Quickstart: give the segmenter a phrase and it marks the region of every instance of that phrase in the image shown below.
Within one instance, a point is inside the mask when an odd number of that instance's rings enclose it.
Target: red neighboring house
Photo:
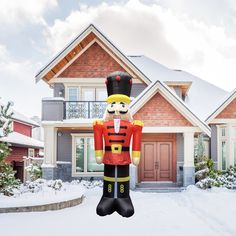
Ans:
[[[7,158],[6,160],[13,165],[13,169],[16,170],[16,177],[22,181],[22,183],[25,179],[25,158],[23,157],[40,157],[40,149],[43,149],[44,145],[42,141],[32,138],[32,129],[36,128],[41,126],[38,123],[33,120],[28,118],[21,114],[15,111],[14,111],[12,127],[12,132],[6,137],[0,139],[0,141],[5,141],[11,144],[10,148],[12,149],[12,150],[10,154]]]

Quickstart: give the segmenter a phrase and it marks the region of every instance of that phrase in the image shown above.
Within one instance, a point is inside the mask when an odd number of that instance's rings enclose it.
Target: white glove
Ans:
[[[132,158],[132,162],[136,167],[138,165],[140,161],[140,157],[134,157]]]
[[[103,158],[102,156],[96,156],[96,163],[98,164],[102,164]]]

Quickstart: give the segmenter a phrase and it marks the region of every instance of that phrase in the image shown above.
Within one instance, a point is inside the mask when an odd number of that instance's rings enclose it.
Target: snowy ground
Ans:
[[[49,186],[58,182],[52,181],[39,180],[44,182],[38,183],[37,180],[33,186],[33,182],[31,182],[31,188],[21,185],[20,189],[15,191],[15,195],[11,197],[5,196],[2,194],[0,194],[0,208],[15,207],[28,206],[41,205],[51,203],[60,202],[68,200],[75,199],[80,197],[84,194],[85,188],[82,184],[77,184],[75,181],[74,184],[65,183],[61,186],[60,190],[55,190],[55,187],[59,189],[58,184],[53,188]],[[30,189],[32,192],[34,186],[34,193],[30,192]],[[59,183],[63,183],[60,180]]]
[[[236,206],[235,202],[236,196],[236,191],[220,189],[214,189],[210,191],[201,190],[191,186],[188,190],[180,193],[150,193],[130,192],[136,212],[134,216],[130,218],[123,218],[116,213],[110,216],[102,217],[97,216],[95,212],[96,206],[102,193],[102,189],[98,187],[86,190],[85,194],[86,198],[82,204],[72,208],[56,211],[37,213],[22,213],[0,214],[0,229],[1,235],[16,236],[16,235],[23,236],[45,236],[54,235],[58,236],[87,235],[103,235],[121,236],[132,235],[136,236],[153,235],[196,236],[215,236],[236,235],[236,223],[235,219],[236,213]]]

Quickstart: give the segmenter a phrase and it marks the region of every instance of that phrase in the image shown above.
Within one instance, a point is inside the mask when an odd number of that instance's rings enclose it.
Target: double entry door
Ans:
[[[143,181],[173,181],[173,161],[172,142],[142,142],[142,152],[140,166],[140,180]]]

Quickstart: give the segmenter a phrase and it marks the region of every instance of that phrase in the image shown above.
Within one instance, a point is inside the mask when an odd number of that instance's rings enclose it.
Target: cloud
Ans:
[[[9,30],[9,27],[14,27],[14,29],[17,29],[17,27],[21,27],[25,24],[33,23],[34,24],[46,24],[43,18],[44,13],[51,9],[56,7],[57,5],[57,0],[42,0],[38,1],[26,0],[1,0],[0,15],[0,28],[4,29]]]
[[[34,65],[31,61],[27,60],[19,61],[15,60],[10,54],[5,45],[0,45],[0,85],[0,95],[4,102],[10,101],[14,101],[14,107],[17,111],[21,112],[26,115],[31,116],[36,115],[40,115],[41,99],[43,97],[51,96],[51,92],[47,85],[44,83],[35,84],[34,76],[36,69],[40,65]]]
[[[68,17],[62,20],[56,20],[52,26],[47,26],[44,33],[46,38],[49,50],[54,53],[60,50],[83,29],[90,23],[94,23],[120,48],[127,54],[144,54],[171,68],[183,69],[228,90],[236,86],[235,80],[231,79],[236,76],[236,70],[235,66],[236,58],[236,39],[228,36],[225,32],[224,25],[218,26],[200,20],[184,13],[181,13],[167,7],[163,7],[156,2],[147,5],[137,0],[131,0],[121,4],[109,4],[104,3],[96,6],[90,6],[83,5],[77,10],[72,11]]]
[[[45,31],[45,36],[50,50],[55,53],[63,48],[63,47],[86,27],[91,23],[93,23],[97,26],[114,42],[116,46],[120,47],[122,51],[128,54],[140,54],[144,53],[154,57],[159,53],[162,62],[166,64],[178,59],[178,55],[177,53],[165,37],[163,26],[159,18],[158,14],[162,9],[157,5],[153,5],[149,6],[141,3],[141,2],[132,0],[124,4],[109,4],[104,3],[97,6],[88,7],[84,5],[78,10],[70,12],[72,13],[64,20],[56,20],[53,25],[48,27]]]

